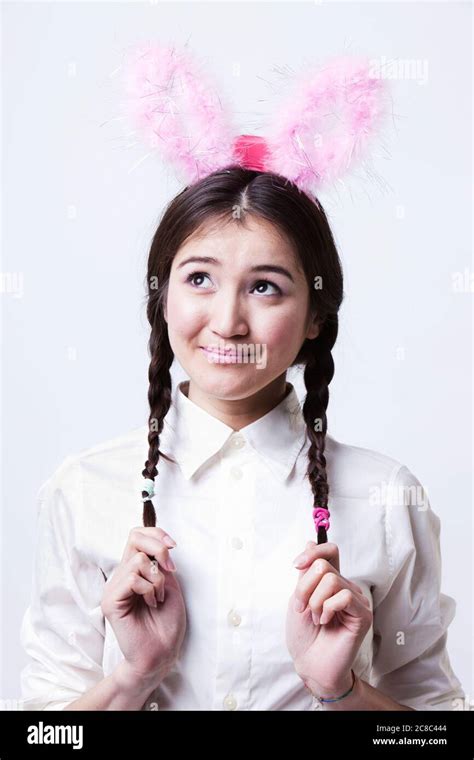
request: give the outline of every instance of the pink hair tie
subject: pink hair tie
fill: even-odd
[[[315,524],[316,532],[318,532],[319,528],[323,527],[328,531],[330,527],[330,522],[329,520],[330,514],[329,510],[321,507],[313,508],[313,519]]]

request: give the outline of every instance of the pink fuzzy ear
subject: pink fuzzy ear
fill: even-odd
[[[123,77],[127,99],[124,105],[125,114],[136,129],[151,147],[155,148],[167,162],[171,162],[187,184],[197,181],[213,171],[233,162],[233,143],[235,131],[232,122],[230,109],[224,107],[216,89],[207,77],[200,63],[184,48],[179,49],[174,46],[161,46],[157,44],[142,44],[128,51],[123,71]]]
[[[390,111],[391,98],[386,82],[373,73],[370,61],[364,58],[340,57],[334,59],[322,68],[313,69],[297,78],[290,86],[291,92],[273,113],[266,129],[266,139],[270,155],[266,163],[266,169],[283,175],[307,192],[314,192],[322,186],[333,183],[347,172],[352,165],[364,156],[369,144]]]

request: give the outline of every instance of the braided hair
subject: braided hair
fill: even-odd
[[[244,224],[247,216],[264,219],[275,225],[291,241],[309,286],[311,313],[317,317],[320,328],[318,336],[304,341],[290,366],[304,365],[305,400],[302,409],[309,441],[307,474],[313,494],[313,508],[320,507],[327,509],[329,490],[324,452],[327,426],[328,387],[334,373],[332,350],[338,334],[338,311],[343,299],[343,273],[335,242],[325,213],[319,201],[309,196],[287,179],[277,174],[252,170],[233,165],[213,173],[181,191],[165,209],[152,240],[147,265],[147,316],[151,329],[148,346],[150,357],[148,376],[149,384],[148,456],[142,473],[143,477],[155,481],[160,457],[176,464],[175,460],[159,450],[160,437],[172,397],[171,367],[174,356],[169,340],[166,318],[166,302],[172,262],[183,243],[206,222],[212,220]],[[156,512],[147,490],[143,490],[143,526],[156,527]],[[319,544],[327,541],[326,528],[320,523],[317,538]]]

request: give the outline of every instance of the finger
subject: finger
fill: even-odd
[[[133,529],[148,535],[152,535],[161,540],[170,548],[174,548],[177,544],[175,540],[161,527],[151,527],[137,526]]]
[[[316,592],[320,585],[323,577],[327,574],[336,577],[341,577],[338,572],[331,563],[326,560],[319,558],[305,571],[300,571],[300,575],[294,592],[295,602],[295,607],[296,611],[304,611],[308,604],[312,596],[315,596]],[[299,602],[299,608],[297,605]]]
[[[154,586],[154,590],[156,601],[163,604],[165,598],[165,594],[166,584],[164,575],[159,570],[157,561],[154,558],[151,562],[151,574],[157,576],[156,580],[152,581]]]
[[[128,541],[121,561],[126,563],[136,552],[144,552],[151,558],[156,558],[160,565],[165,569],[172,572],[176,570],[175,566],[170,556],[168,547],[163,542],[163,540],[156,537],[156,533],[152,534],[143,532],[138,529],[131,529]]]
[[[365,604],[369,608],[371,608],[371,602],[367,596],[364,590],[360,585],[349,579],[343,576],[341,576],[345,582],[348,588],[349,588],[355,592],[357,598]]]
[[[173,548],[177,545],[173,538],[160,527],[152,527],[136,526],[130,530],[123,557],[126,561],[133,552],[133,548],[136,541],[140,539],[141,536],[152,537],[161,541],[169,548]]]
[[[320,617],[320,624],[324,625],[329,623],[337,611],[344,611],[357,618],[361,618],[365,620],[367,615],[367,609],[360,599],[359,600],[354,592],[347,588],[344,588],[324,602],[322,613]]]
[[[343,576],[341,576],[345,582],[348,588],[352,589],[356,594],[357,598],[364,603],[366,607],[371,608],[371,603],[365,593],[364,589],[359,585],[353,581]]]
[[[341,590],[345,588],[352,592],[355,599],[366,608],[371,608],[370,602],[364,594],[357,591],[354,584],[343,576],[336,574],[333,567],[325,572],[310,597],[307,604],[312,609],[312,614],[318,616],[322,613],[325,600],[329,598]]]
[[[342,576],[346,582],[347,586],[353,590],[364,599],[366,603],[370,605],[370,603],[365,595],[364,589],[359,585],[350,579],[346,578]]]
[[[165,576],[159,569],[158,562],[154,559],[150,560],[148,556],[142,552],[138,552],[130,559],[126,565],[127,570],[131,569],[136,571],[153,585],[154,591],[154,596],[151,601],[155,598],[157,602],[163,602],[165,591]]]
[[[328,588],[327,583],[332,583],[332,590],[329,595],[333,594],[339,588],[349,588],[354,592],[359,600],[363,602],[366,607],[371,607],[370,602],[364,595],[362,590],[359,586],[338,573],[331,563],[326,560],[318,559],[305,571],[300,571],[300,577],[294,592],[295,602],[295,610],[303,613],[308,605],[316,612],[320,612],[319,606],[321,606],[324,599],[325,590]],[[322,585],[322,580],[327,575],[331,578]]]
[[[295,562],[300,561],[296,566],[300,569],[305,569],[318,558],[325,559],[330,562],[338,572],[340,572],[339,549],[335,543],[329,542],[322,544],[318,544],[313,541],[308,541],[305,548],[304,552],[295,559]]]
[[[136,570],[130,570],[127,575],[123,576],[117,586],[115,598],[117,602],[128,601],[133,594],[139,595],[143,597],[145,602],[151,607],[157,607],[153,584],[144,578]]]
[[[130,583],[130,579],[135,573],[148,582],[148,586],[144,593],[146,602],[152,606],[156,606],[154,602],[164,600],[164,596],[165,576],[157,568],[157,564],[156,560],[151,561],[145,553],[137,552],[125,563],[120,563],[111,581],[114,587],[112,596],[114,600],[119,602],[130,598],[132,594]]]

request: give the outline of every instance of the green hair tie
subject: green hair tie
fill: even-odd
[[[142,501],[146,501],[150,499],[155,494],[154,487],[154,482],[152,479],[146,478],[145,480],[144,478],[142,490],[147,492],[148,496],[144,497],[142,497]]]

